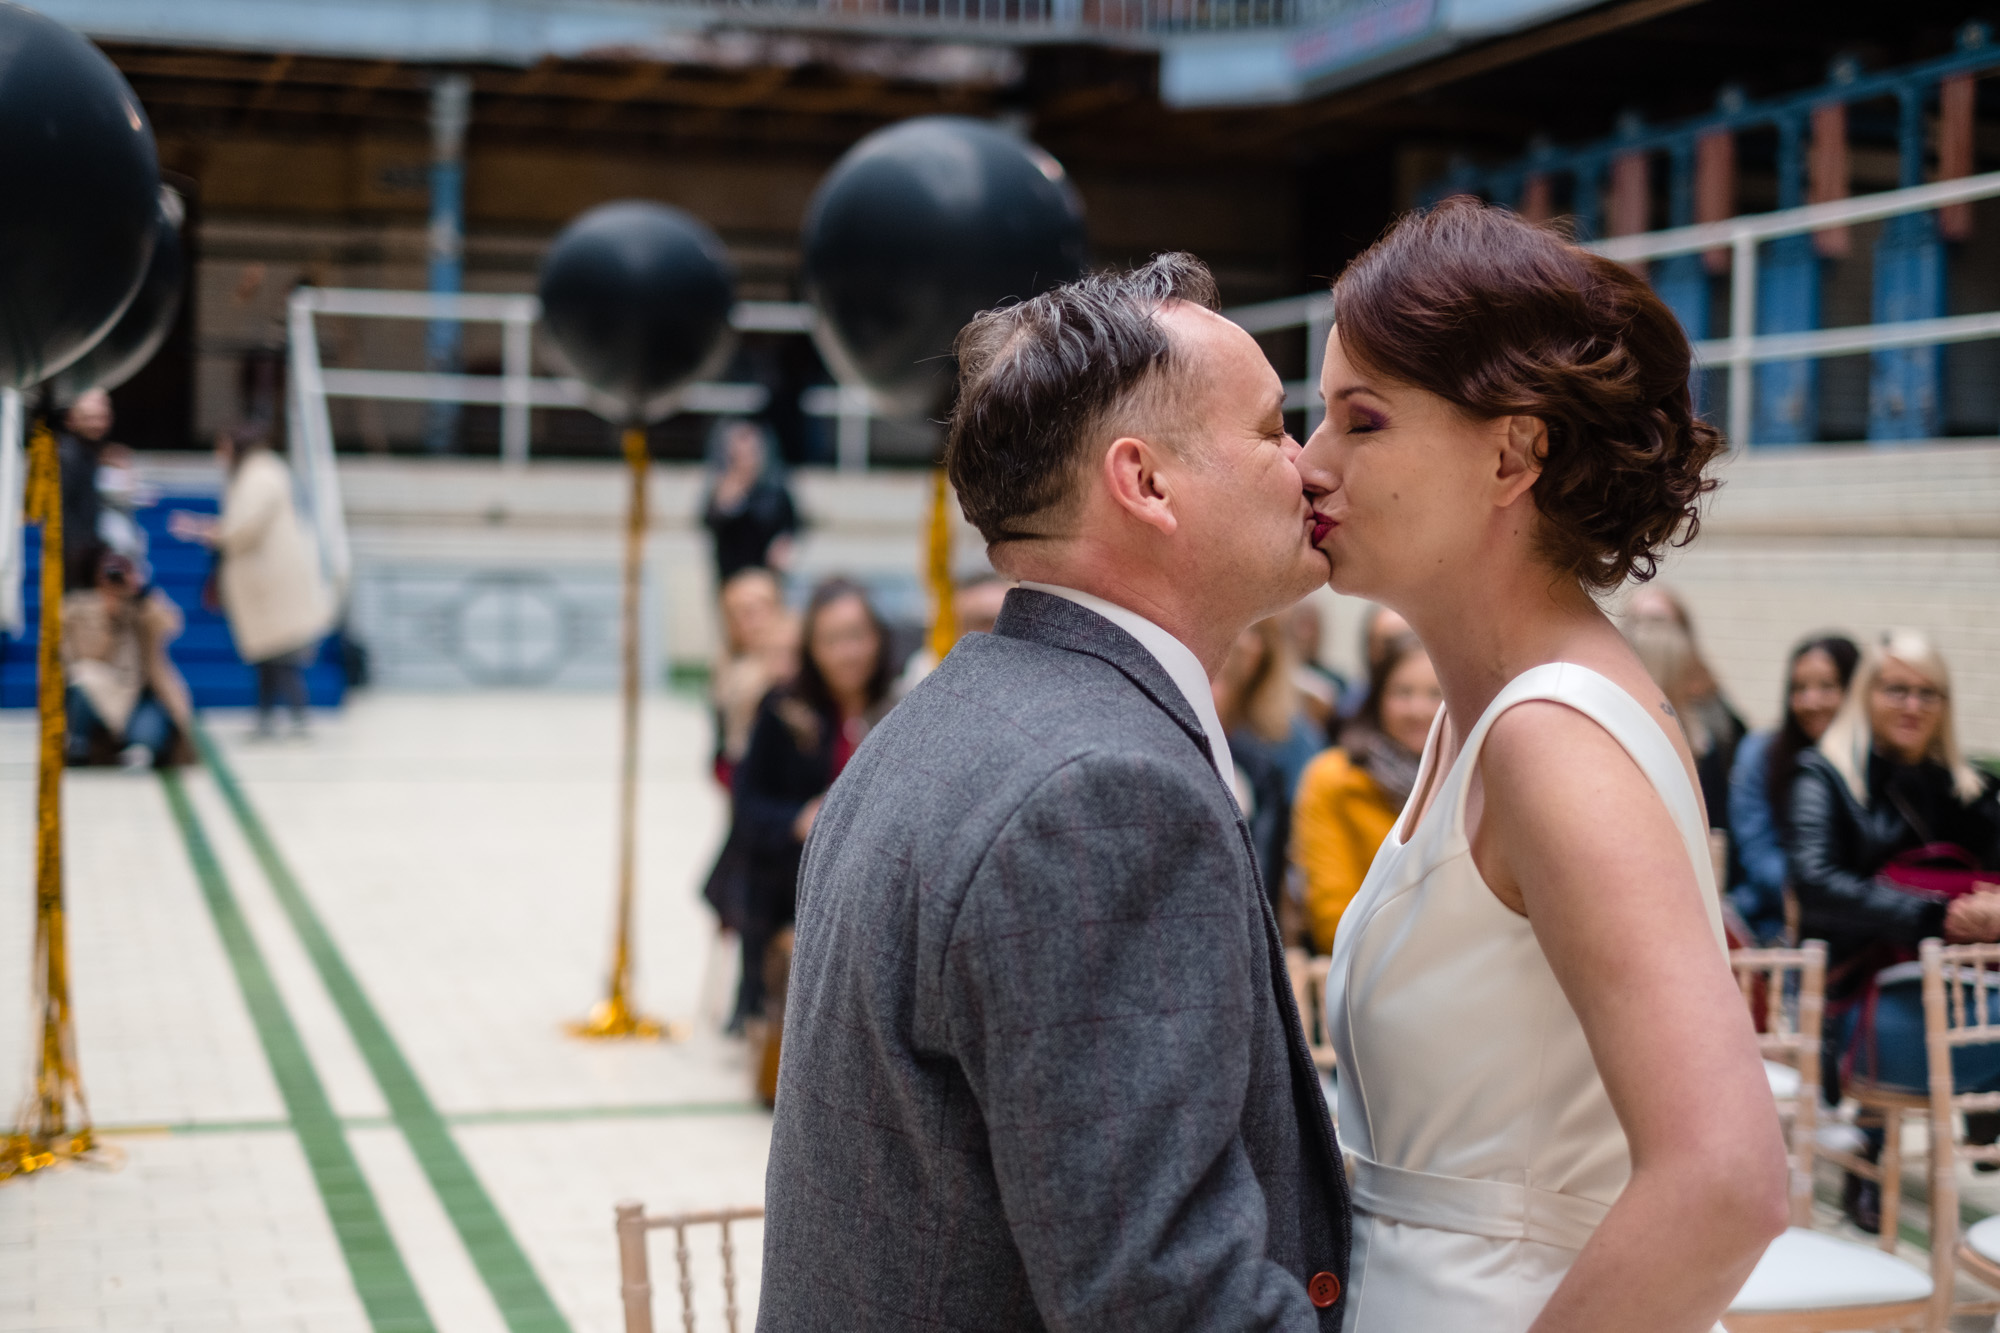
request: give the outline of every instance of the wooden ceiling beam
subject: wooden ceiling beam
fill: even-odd
[[[385,87],[396,75],[401,66],[397,61],[384,60],[378,61],[358,78],[341,99],[339,110],[341,114],[355,114],[362,110],[378,89]]]

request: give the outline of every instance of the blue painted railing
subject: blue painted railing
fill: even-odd
[[[1886,99],[1897,102],[1898,187],[1916,186],[1924,180],[1927,117],[1946,81],[2000,69],[2000,50],[1983,24],[1971,23],[1960,32],[1957,51],[1936,59],[1887,71],[1863,72],[1850,61],[1838,61],[1822,86],[1757,101],[1726,88],[1713,112],[1668,125],[1648,126],[1628,115],[1617,134],[1567,150],[1541,144],[1517,161],[1485,169],[1461,162],[1425,192],[1426,203],[1458,192],[1523,208],[1532,187],[1547,190],[1567,178],[1576,230],[1581,239],[1599,239],[1605,234],[1610,172],[1620,159],[1664,154],[1668,163],[1668,226],[1681,227],[1694,223],[1698,146],[1711,136],[1775,129],[1778,209],[1796,208],[1806,203],[1808,130],[1815,111]],[[1947,254],[1934,211],[1888,218],[1881,229],[1873,255],[1872,319],[1881,324],[1946,316]],[[1928,438],[1941,433],[1943,394],[1943,355],[1936,345],[1871,352],[1868,436],[1881,440]],[[1821,327],[1822,258],[1808,234],[1770,239],[1759,257],[1755,301],[1757,334],[1804,333]],[[1810,360],[1765,363],[1756,367],[1749,439],[1762,446],[1808,443],[1818,437],[1818,364]],[[1660,260],[1650,268],[1653,284],[1697,341],[1713,336],[1709,278],[1700,255],[1683,254]]]

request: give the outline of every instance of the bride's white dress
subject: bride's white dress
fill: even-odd
[[[1604,676],[1572,663],[1536,666],[1508,684],[1479,719],[1414,832],[1394,827],[1338,929],[1328,990],[1329,1028],[1338,1056],[1338,1133],[1352,1170],[1355,1217],[1345,1333],[1519,1333],[1530,1326],[1630,1177],[1629,1149],[1576,1018],[1527,921],[1497,900],[1474,866],[1464,824],[1467,782],[1490,726],[1508,708],[1529,700],[1557,700],[1593,718],[1623,746],[1654,785],[1683,835],[1719,947],[1725,948],[1707,835],[1695,791],[1674,747],[1641,704]],[[1415,788],[1420,800],[1437,757],[1438,729],[1434,727]]]

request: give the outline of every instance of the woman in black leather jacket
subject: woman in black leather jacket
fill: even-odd
[[[1828,1095],[1835,1096],[1839,1068],[1847,1060],[1882,1083],[1922,1091],[1928,1083],[1920,982],[1913,967],[1886,968],[1912,957],[1919,941],[1930,936],[1955,941],[2000,941],[2000,811],[1993,778],[1970,767],[1959,751],[1951,716],[1948,670],[1929,639],[1912,631],[1893,631],[1872,648],[1857,670],[1848,698],[1816,748],[1802,752],[1792,791],[1790,876],[1800,902],[1803,936],[1825,939],[1829,950]],[[1881,873],[1899,856],[1936,844],[1952,844],[1993,877],[1973,892],[1947,903],[1900,889]],[[2000,1049],[1974,1046],[1954,1053],[1956,1090],[2000,1090]],[[1873,1186],[1850,1176],[1846,1202],[1851,1217],[1871,1231],[1878,1221]],[[1973,1117],[1968,1130],[1989,1142],[2000,1127],[2000,1116]]]

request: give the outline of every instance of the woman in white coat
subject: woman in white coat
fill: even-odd
[[[285,702],[297,732],[304,732],[307,703],[303,669],[332,624],[332,603],[320,575],[316,555],[296,512],[290,471],[270,450],[265,433],[252,427],[219,433],[215,453],[228,478],[218,518],[177,512],[171,525],[176,536],[211,546],[219,553],[219,596],[240,656],[258,670],[258,734],[271,734],[275,704]]]

